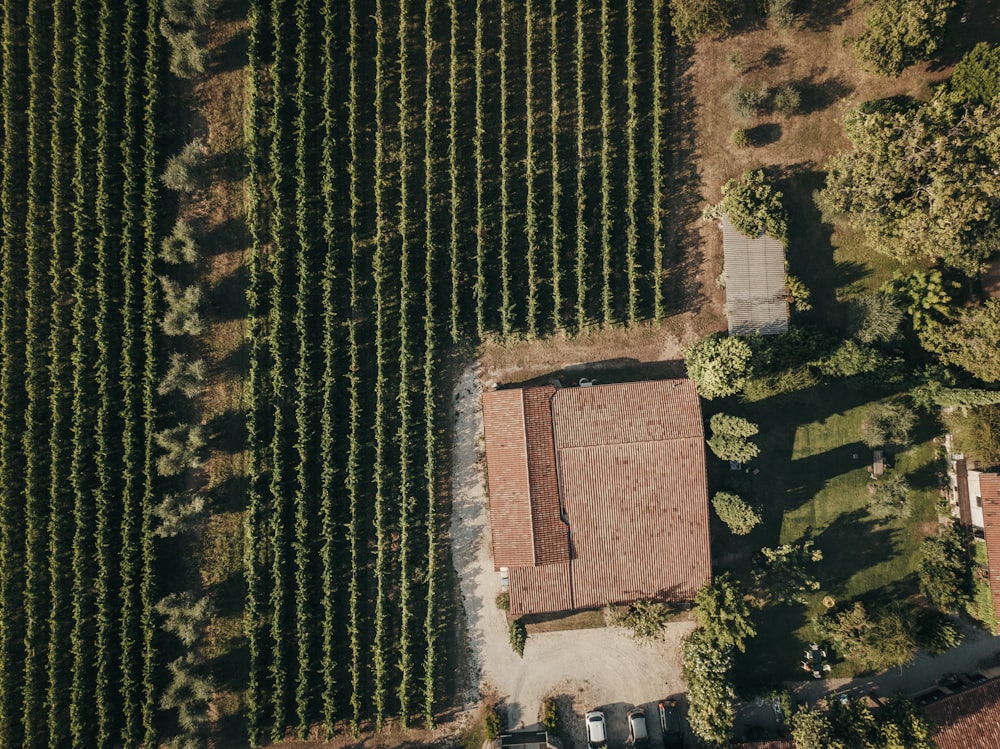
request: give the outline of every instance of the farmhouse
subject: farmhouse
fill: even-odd
[[[510,596],[510,610],[515,615],[589,608],[644,599],[689,601],[711,575],[703,427],[699,400],[693,382],[681,379],[567,388],[539,387],[491,391],[482,395],[495,567]]]
[[[734,227],[728,216],[724,214],[721,220],[724,249],[724,264],[728,328],[730,335],[744,335],[752,333],[775,334],[787,332],[788,324],[788,307],[786,287],[785,254],[781,241],[764,234],[757,237],[747,237]]]

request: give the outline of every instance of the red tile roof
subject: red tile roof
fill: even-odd
[[[997,749],[1000,745],[1000,678],[946,697],[923,708],[927,714],[939,727],[934,738],[939,749]]]
[[[700,405],[693,383],[687,380],[668,380],[568,389],[536,388],[483,394],[495,565],[509,567],[512,614],[595,607],[645,598],[688,600],[711,575],[703,432]],[[560,515],[560,502],[569,524],[569,535]]]
[[[1000,614],[1000,474],[994,473],[980,473],[980,486],[983,505],[983,523],[989,569],[990,584],[992,592],[994,611]]]

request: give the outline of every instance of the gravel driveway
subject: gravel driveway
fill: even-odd
[[[480,381],[478,365],[464,370],[453,395],[455,422],[452,475],[453,489],[451,536],[453,559],[460,581],[465,611],[469,670],[465,702],[471,702],[484,693],[495,693],[505,710],[508,728],[536,726],[542,699],[549,695],[558,698],[566,738],[579,747],[583,739],[583,713],[596,707],[606,711],[611,745],[620,745],[626,737],[625,714],[633,705],[645,705],[650,728],[655,728],[656,700],[685,691],[681,680],[680,639],[694,628],[691,622],[670,624],[664,642],[640,643],[619,627],[530,634],[521,659],[510,648],[505,615],[495,607],[495,597],[499,591],[499,578],[493,567],[488,505],[481,459],[483,448]],[[659,731],[651,730],[655,741]]]

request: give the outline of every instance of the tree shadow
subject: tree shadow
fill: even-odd
[[[866,509],[860,508],[839,515],[836,520],[817,534],[807,533],[824,555],[820,565],[823,590],[839,598],[844,594],[848,583],[856,571],[873,567],[890,559],[895,554],[901,531],[897,528],[881,524],[869,515]],[[864,543],[859,543],[859,539],[864,539]]]
[[[780,45],[776,45],[765,51],[761,58],[761,64],[767,67],[776,67],[781,65],[787,60],[788,52],[784,46]]]
[[[761,147],[775,143],[781,138],[782,132],[782,128],[780,124],[776,123],[763,123],[746,130],[752,147]]]
[[[802,0],[797,4],[796,15],[802,25],[807,29],[814,31],[825,31],[844,22],[849,12],[849,0]]]
[[[829,78],[818,81],[813,76],[791,82],[801,94],[799,114],[809,114],[825,110],[842,99],[853,93],[854,89],[842,79],[838,77]]]
[[[198,243],[202,256],[212,256],[237,249],[247,249],[251,243],[251,238],[245,218],[241,216],[237,216],[228,218],[207,231],[204,229]]]
[[[213,448],[223,452],[234,454],[241,451],[246,447],[248,436],[246,425],[246,413],[241,410],[230,409],[212,418],[206,425]]]
[[[249,314],[249,309],[246,297],[246,290],[249,284],[249,267],[245,264],[241,264],[221,278],[209,292],[207,306],[212,319],[216,321],[228,321],[246,318]]]
[[[246,67],[248,59],[248,32],[244,29],[228,39],[212,51],[211,58],[206,73],[212,75],[231,72]]]

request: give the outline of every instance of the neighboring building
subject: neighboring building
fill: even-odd
[[[782,242],[765,234],[755,238],[745,236],[732,225],[727,214],[722,216],[721,223],[723,235],[728,325],[730,335],[744,335],[752,333],[775,334],[786,332],[788,327],[788,299],[785,281],[786,277],[785,254]]]
[[[979,537],[984,538],[989,569],[989,581],[995,613],[1000,614],[1000,474],[993,472],[985,472],[969,466],[966,457],[952,454],[950,475],[951,501],[956,507],[961,524]]]
[[[691,380],[666,380],[557,389],[553,387],[499,390],[482,395],[495,567],[510,596],[510,610],[514,615],[592,608],[644,599],[689,601],[711,575],[703,424],[699,399]]]
[[[924,710],[938,728],[934,738],[939,749],[997,749],[1000,745],[1000,679],[995,678],[979,685],[968,688],[924,706]]]
[[[543,731],[526,731],[501,733],[493,745],[497,749],[561,749],[562,745],[557,737],[549,736],[547,732]]]

